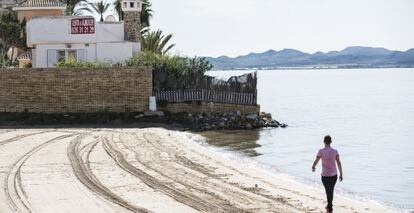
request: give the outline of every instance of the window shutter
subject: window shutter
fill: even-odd
[[[76,56],[77,60],[82,61],[86,61],[86,51],[84,50],[77,50],[76,52]]]
[[[55,65],[57,61],[57,51],[55,50],[47,50],[47,67],[55,67]]]

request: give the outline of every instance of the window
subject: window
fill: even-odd
[[[47,66],[50,67],[55,67],[56,63],[60,62],[68,58],[72,57],[80,61],[86,61],[87,59],[87,53],[85,49],[71,50],[73,49],[64,50],[66,49],[60,50],[50,49],[52,50],[47,50]]]
[[[78,51],[74,50],[70,50],[68,51],[67,52],[67,58],[72,58],[77,59],[77,55],[76,52]]]
[[[71,58],[77,59],[80,60],[77,55],[77,50],[57,50],[57,55],[56,53],[57,58],[57,62],[60,62],[66,59]]]
[[[66,58],[66,51],[62,50],[58,50],[57,53],[56,57],[57,55],[57,62],[60,62],[65,60]]]
[[[134,8],[135,6],[134,7],[134,2],[130,2],[130,8]]]
[[[127,2],[123,2],[124,9],[125,8],[127,8]]]

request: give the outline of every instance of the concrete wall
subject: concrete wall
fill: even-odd
[[[239,105],[235,104],[215,103],[214,102],[213,107],[210,107],[209,103],[205,102],[201,102],[200,104],[196,103],[170,103],[167,105],[163,107],[158,106],[158,110],[166,111],[171,113],[192,112],[190,113],[218,112],[222,113],[239,111],[243,114],[258,113],[260,112],[260,106]]]
[[[96,50],[96,60],[101,61],[108,61],[112,63],[121,63],[125,61],[127,59],[132,57],[133,53],[132,43],[128,42],[123,42],[125,43],[97,43]]]
[[[139,112],[148,111],[149,103],[149,97],[152,93],[152,71],[148,68],[113,68],[103,69],[28,69],[0,70],[0,112],[22,112],[26,110],[30,112],[45,113],[70,113],[87,112],[91,113],[104,111],[115,112]]]
[[[81,50],[85,52],[85,56],[84,60],[88,61],[92,61],[109,62],[113,64],[118,63],[124,63],[127,59],[132,57],[139,47],[135,47],[136,43],[126,42],[117,42],[115,43],[103,43],[81,44],[71,44],[69,49],[66,44],[41,44],[36,46],[36,49],[32,49],[32,66],[35,68],[39,68],[56,67],[53,65],[57,62],[57,58],[55,57],[53,62],[50,62],[48,56],[48,51],[67,50]]]
[[[96,22],[96,28],[97,42],[107,42],[120,41],[124,41],[124,23],[122,22]]]
[[[85,55],[87,61],[96,61],[97,59],[97,55],[96,53],[97,49],[96,44],[87,44],[89,45],[81,44],[71,44],[70,48],[66,47],[68,46],[64,44],[41,44],[36,46],[36,47],[37,48],[32,50],[32,66],[35,68],[47,68],[48,66],[48,58],[47,51],[50,50],[84,50],[86,54]],[[53,64],[57,62],[52,63]],[[55,66],[50,66],[53,67]]]
[[[121,63],[140,50],[140,44],[135,42],[130,42],[124,41],[124,22],[95,22],[96,30],[94,34],[70,34],[70,23],[72,18],[80,18],[78,17],[68,17],[62,16],[60,17],[37,17],[31,20],[27,24],[27,43],[29,47],[34,47],[32,53],[33,57],[32,64],[33,68],[42,68],[53,67],[57,61],[57,57],[52,54],[48,57],[48,51],[67,50],[79,50],[85,58],[79,60],[94,61],[108,61],[112,63]]]
[[[53,17],[47,16],[45,17],[36,17],[27,22],[27,43],[29,47],[40,44],[65,44],[88,43],[111,42],[124,42],[124,22],[95,22],[95,34],[70,34],[70,25],[71,19],[76,18],[82,18],[80,17],[58,16]],[[93,17],[86,16],[86,17],[93,18]]]

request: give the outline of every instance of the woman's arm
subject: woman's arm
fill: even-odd
[[[313,164],[312,168],[312,172],[315,172],[316,168],[316,166],[318,163],[320,159],[320,156],[317,156]]]
[[[339,180],[342,181],[343,179],[343,175],[342,166],[339,155],[336,156],[336,161],[339,169],[340,175]]]

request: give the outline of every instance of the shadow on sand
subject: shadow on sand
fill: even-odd
[[[191,123],[183,119],[185,117],[178,114],[165,116],[155,116],[141,117],[141,113],[113,113],[109,112],[91,113],[72,113],[46,114],[38,113],[23,112],[19,113],[0,113],[0,129],[53,129],[68,128],[72,129],[77,128],[144,128],[159,127],[171,130],[175,130],[182,131],[187,130],[191,127]]]

